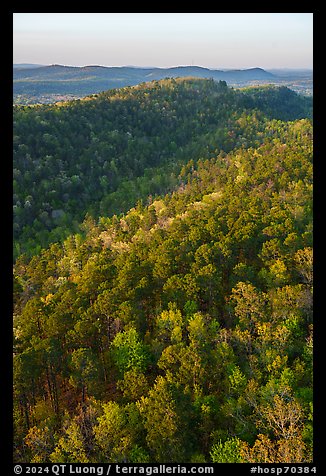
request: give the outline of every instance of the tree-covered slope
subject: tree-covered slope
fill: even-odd
[[[123,215],[84,220],[83,233],[72,234],[61,244],[55,243],[30,260],[22,255],[15,264],[14,375],[15,460],[39,462],[267,462],[298,463],[312,460],[312,126],[309,118],[284,122],[253,111],[254,93],[229,91],[211,82],[168,82],[161,85],[111,93],[90,101],[57,108],[34,109],[19,113],[44,118],[57,114],[57,128],[63,127],[58,119],[74,111],[76,131],[80,124],[88,123],[89,135],[76,135],[86,142],[105,123],[102,115],[93,113],[93,122],[82,118],[96,104],[102,107],[119,132],[142,138],[144,147],[154,147],[143,163],[153,166],[159,159],[156,153],[168,164],[172,158],[180,159],[179,185],[174,191],[145,205],[140,202]],[[120,161],[128,179],[132,180],[132,163],[125,143]],[[190,161],[176,152],[188,144],[198,148]],[[173,136],[177,150],[160,150],[157,140],[169,143]],[[191,107],[182,109],[175,94],[186,96]],[[79,167],[85,178],[93,173],[81,161]],[[60,162],[74,167],[79,154],[70,163],[70,153]],[[111,130],[108,144],[120,151]],[[126,120],[132,103],[135,122]],[[144,133],[145,110],[148,142],[140,135]],[[196,112],[190,115],[197,95]],[[117,107],[118,116],[110,107]]]
[[[14,219],[15,257],[24,252],[31,256],[45,246],[66,237],[70,233],[78,230],[78,226],[87,213],[95,217],[126,211],[140,199],[145,199],[150,195],[163,194],[178,185],[178,176],[183,165],[192,159],[196,162],[200,158],[211,158],[221,150],[228,151],[240,146],[258,145],[262,139],[262,133],[266,119],[274,118],[288,120],[311,116],[311,100],[299,96],[286,88],[255,88],[239,91],[229,89],[224,82],[196,79],[169,79],[111,91],[80,100],[53,105],[14,107]]]

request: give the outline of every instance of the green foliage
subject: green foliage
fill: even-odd
[[[100,450],[100,454],[104,461],[131,462],[148,462],[148,456],[145,450],[139,444],[142,431],[142,425],[137,408],[132,403],[124,407],[120,406],[115,402],[109,402],[103,405],[103,415],[98,418],[98,425],[94,428],[95,440]]]
[[[58,443],[54,451],[50,456],[51,462],[60,463],[88,463],[89,461],[83,446],[83,440],[81,430],[77,423],[73,420],[65,430],[65,435],[59,439]]]
[[[191,433],[190,421],[191,415],[185,412],[189,421],[184,421],[184,413],[185,409],[183,405],[175,399],[174,392],[174,386],[170,384],[162,377],[157,377],[154,386],[148,393],[148,397],[143,397],[137,402],[137,406],[143,419],[145,430],[146,428],[146,441],[154,460],[159,462],[168,461],[174,462],[183,461],[187,458],[191,440],[189,437]]]
[[[148,364],[149,356],[145,346],[139,338],[137,331],[133,328],[119,333],[116,335],[112,343],[112,353],[114,361],[122,375],[129,370],[137,370],[142,372],[145,371]]]
[[[259,140],[259,122],[250,120],[258,108],[269,117],[290,120],[309,115],[311,107],[309,99],[300,97],[286,88],[254,88],[238,91],[227,88],[223,82],[199,79],[173,79],[144,84],[134,87],[112,90],[80,100],[52,105],[14,106],[14,160],[13,175],[14,193],[13,202],[15,249],[15,258],[22,252],[32,256],[51,243],[65,239],[71,233],[79,231],[79,224],[88,213],[95,217],[128,211],[140,199],[146,200],[149,195],[162,194],[178,185],[178,175],[188,161],[212,157],[215,151],[223,150],[228,151],[245,143],[253,145]],[[150,206],[143,217],[144,223],[149,229],[157,222],[156,210]]]
[[[104,213],[98,221],[88,214],[78,232],[28,258],[21,254],[14,264],[14,409],[15,461],[46,462],[114,461],[135,462],[241,462],[303,462],[312,460],[312,374],[313,370],[312,277],[312,121],[300,118],[293,94],[278,112],[294,120],[272,119],[287,94],[273,89],[262,91],[233,91],[209,81],[169,80],[102,94],[95,98],[66,105],[17,109],[15,146],[19,164],[15,173],[20,203],[27,205],[16,216],[23,222],[27,216],[34,230],[42,231],[31,212],[44,201],[43,223],[53,219],[67,232],[66,218],[60,211],[52,216],[51,207],[61,210],[61,198],[73,188],[75,192],[62,209],[66,215],[73,216],[93,197],[94,214]],[[31,251],[31,230],[17,231],[20,238]],[[127,211],[132,194],[149,198]],[[33,192],[34,171],[42,182],[39,195]],[[126,207],[124,215],[113,214],[114,203]],[[156,184],[167,194],[158,199]]]
[[[242,461],[240,454],[240,440],[235,437],[230,439],[229,439],[224,442],[220,441],[212,447],[210,454],[213,463],[241,463]]]
[[[82,389],[83,395],[83,401],[85,398],[85,392],[87,388],[91,393],[94,383],[95,385],[99,375],[98,370],[97,360],[95,356],[89,349],[80,348],[72,352],[71,357],[71,372],[70,383],[74,386]]]

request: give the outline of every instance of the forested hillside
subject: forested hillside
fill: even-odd
[[[15,109],[16,201],[17,258],[14,268],[14,410],[15,462],[49,462],[303,462],[312,461],[312,341],[312,140],[311,103],[285,89],[270,88],[232,91],[223,83],[198,80],[169,80],[106,93],[90,99],[54,106]],[[89,213],[79,231],[39,251],[35,256],[18,255],[21,248],[31,255],[39,249],[36,245],[71,232],[71,220],[77,223],[87,209]]]
[[[224,81],[217,82],[199,79],[171,79],[142,84],[138,86],[113,90],[80,100],[52,105],[14,107],[14,218],[15,258],[22,253],[31,256],[50,244],[67,237],[70,233],[79,231],[79,225],[86,213],[96,218],[126,211],[141,199],[146,203],[149,195],[164,194],[179,185],[181,168],[191,160],[210,159],[218,155],[220,151],[229,152],[235,148],[257,146],[264,141],[266,121],[270,119],[292,120],[311,116],[312,100],[298,95],[286,88],[265,87],[242,90],[230,90]]]

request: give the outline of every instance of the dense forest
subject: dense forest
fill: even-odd
[[[231,90],[224,83],[198,79],[192,81],[172,79],[147,83],[135,87],[113,90],[82,100],[53,105],[14,106],[14,223],[15,257],[22,253],[31,256],[45,247],[77,231],[87,212],[94,218],[128,211],[139,199],[147,200],[148,195],[164,194],[179,185],[178,177],[183,166],[191,160],[212,158],[222,150],[228,152],[236,147],[258,145],[262,140],[266,117],[284,120],[290,120],[311,115],[312,100],[298,95],[287,88],[252,88],[245,90]]]
[[[313,459],[312,393],[313,345],[312,298],[312,101],[284,88],[269,87],[234,90],[212,80],[172,79],[106,92],[83,100],[49,106],[14,107],[15,158],[14,371],[14,457],[16,462],[239,462],[309,462]]]

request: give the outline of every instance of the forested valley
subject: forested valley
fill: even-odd
[[[312,100],[283,87],[257,87],[233,90],[225,82],[190,78],[161,80],[97,94],[84,99],[52,105],[14,106],[14,458],[18,462],[128,462],[132,463],[161,462],[221,463],[226,462],[311,462],[313,457],[313,392],[312,155],[313,149]]]

